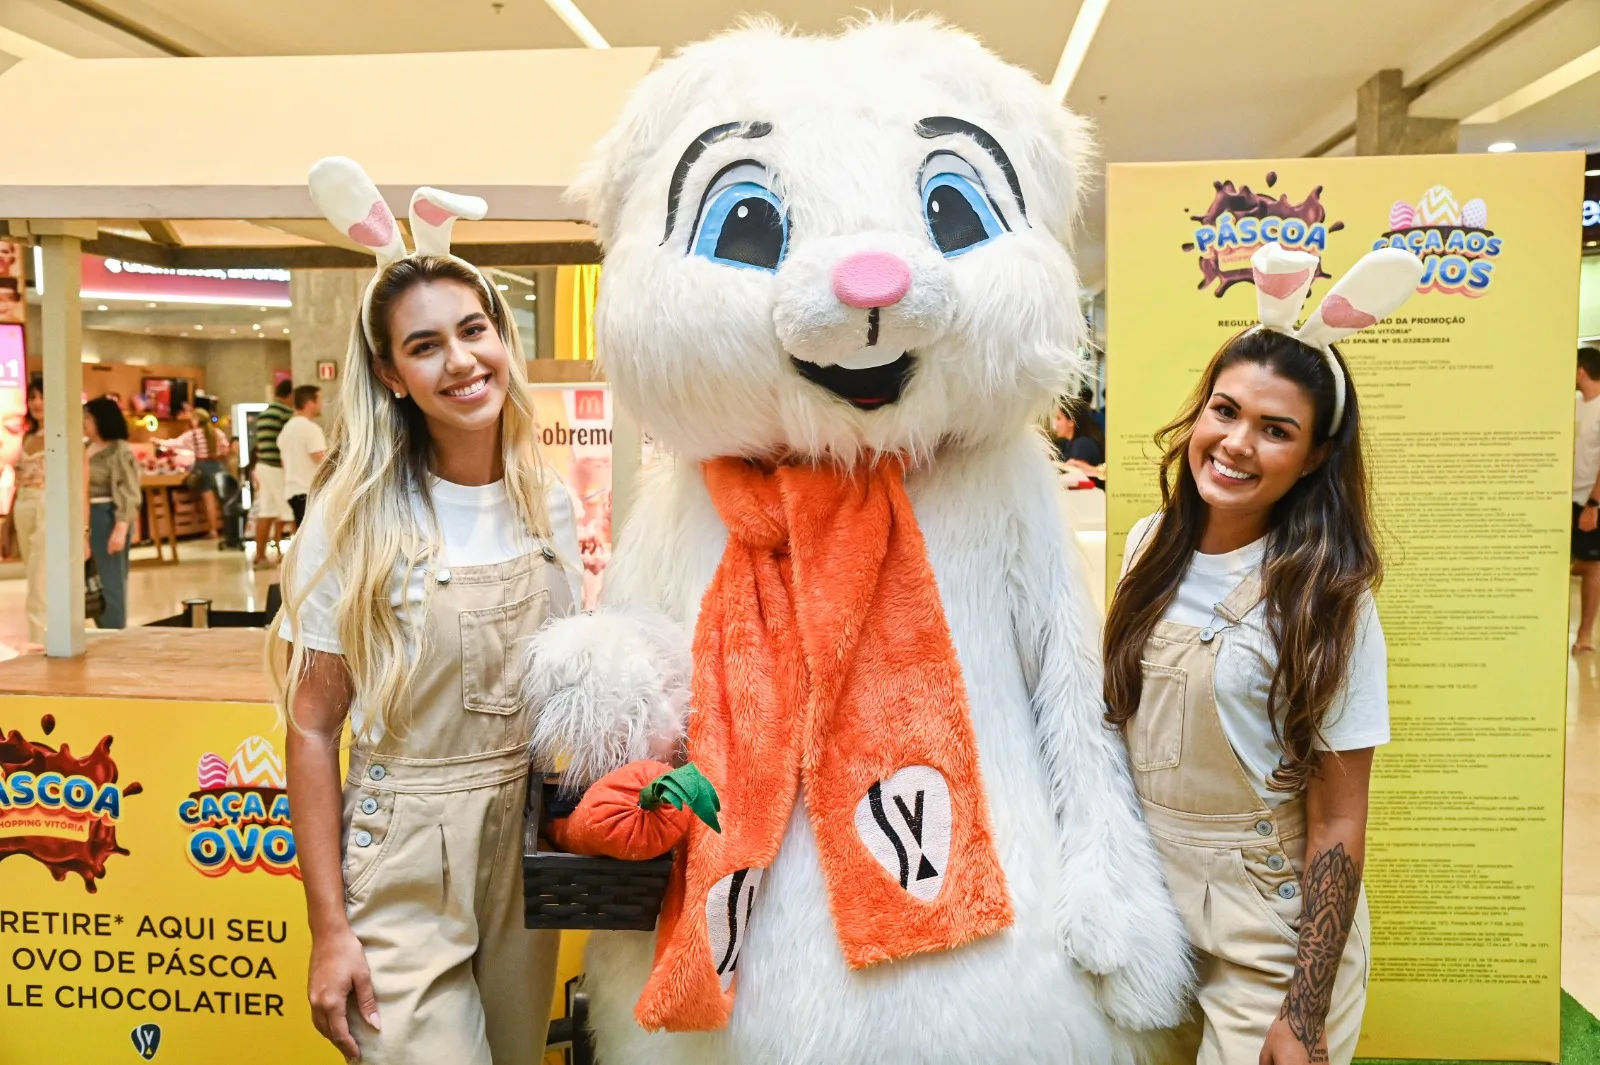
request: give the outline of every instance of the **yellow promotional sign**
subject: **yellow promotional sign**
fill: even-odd
[[[1392,318],[1340,344],[1359,397],[1385,571],[1378,607],[1388,645],[1392,742],[1378,752],[1372,789],[1366,881],[1373,917],[1372,967],[1360,1056],[1555,1061],[1559,1052],[1561,827],[1574,377],[1583,156],[1577,152],[1521,155],[1349,158],[1111,166],[1108,185],[1108,570],[1114,583],[1129,527],[1159,505],[1153,433],[1176,415],[1219,346],[1257,320],[1249,257],[1266,240],[1318,254],[1323,261],[1306,312],[1364,252],[1385,245],[1412,248],[1427,264],[1418,294]]]
[[[282,736],[271,707],[261,705],[0,696],[0,1061],[157,1061],[181,1065],[341,1061],[340,1055],[314,1030],[304,996],[310,940],[284,781]]]

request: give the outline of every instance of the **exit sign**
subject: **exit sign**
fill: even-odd
[[[318,361],[316,369],[316,375],[319,380],[330,381],[335,380],[337,376],[337,362],[331,361]]]

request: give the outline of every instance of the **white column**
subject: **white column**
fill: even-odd
[[[43,293],[42,324],[45,418],[45,527],[49,549],[46,554],[47,622],[46,653],[53,657],[70,657],[84,654],[84,551],[86,523],[86,495],[83,439],[80,287],[81,283],[81,238],[59,231],[79,227],[69,224],[50,234],[44,223],[33,224],[43,250]]]
[[[617,401],[614,388],[611,393],[612,407],[612,509],[611,528],[614,543],[622,529],[635,491],[639,474],[642,439],[639,424]]]

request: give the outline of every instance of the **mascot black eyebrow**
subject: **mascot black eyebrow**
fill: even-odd
[[[679,849],[657,933],[595,933],[586,966],[599,1054],[610,1065],[833,1065],[838,1062],[1131,1064],[1182,1014],[1191,979],[1186,940],[1136,803],[1120,735],[1103,727],[1097,615],[1036,424],[1056,396],[1074,392],[1084,334],[1068,237],[1076,221],[1088,131],[1033,78],[940,23],[868,20],[828,37],[791,36],[763,22],[687,48],[646,76],[576,189],[607,250],[595,342],[616,396],[668,454],[648,474],[607,571],[603,609],[544,629],[528,656],[524,693],[542,706],[536,752],[581,787],[636,759],[671,759],[682,744],[723,798],[720,835],[697,822]]]

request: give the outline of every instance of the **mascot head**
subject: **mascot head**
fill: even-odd
[[[598,228],[606,253],[596,348],[621,401],[666,445],[692,459],[737,455],[850,462],[886,451],[925,457],[942,445],[969,446],[1012,433],[1074,382],[1083,327],[1068,236],[1075,221],[1088,136],[1083,122],[1054,103],[1035,77],[998,59],[971,38],[931,21],[866,21],[832,37],[796,37],[760,22],[685,49],[645,77],[574,190]]]

